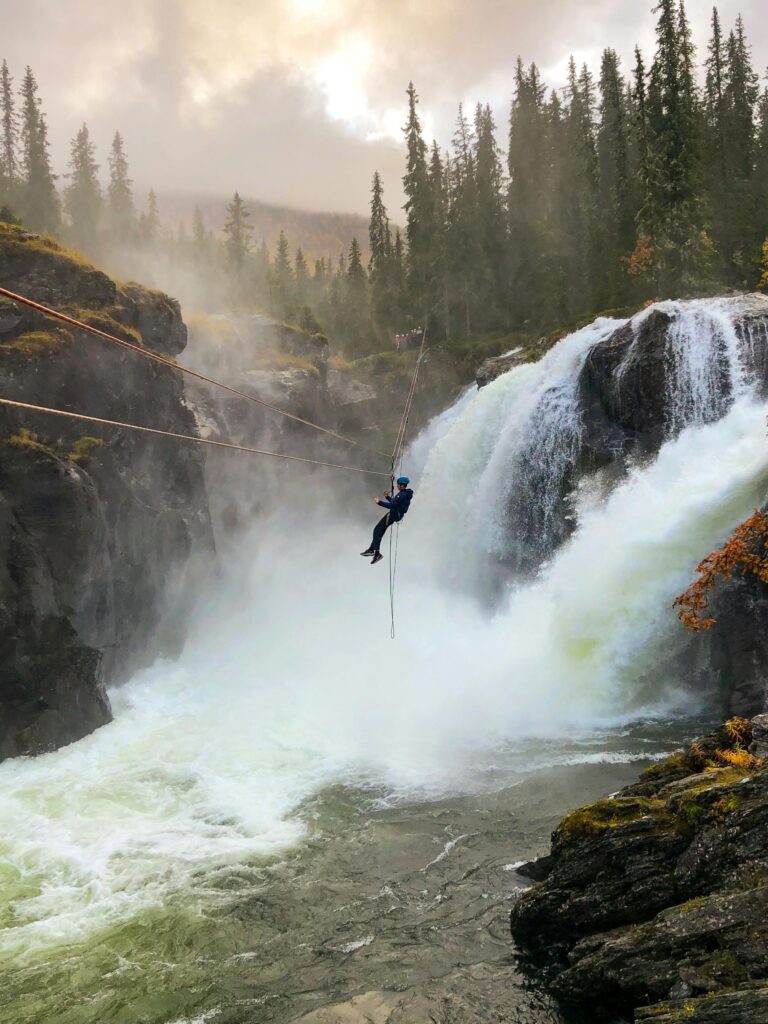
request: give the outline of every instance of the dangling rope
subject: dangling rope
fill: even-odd
[[[196,371],[180,365],[169,358],[117,337],[60,312],[4,288],[0,287],[0,295],[61,321],[71,326],[129,350],[136,354],[252,402],[280,415],[331,436],[339,440],[363,449],[367,447],[359,442],[287,411],[245,392]],[[374,449],[369,449],[388,458],[388,453]]]
[[[423,358],[427,329],[422,332],[421,343],[404,409],[391,458],[391,487],[394,494],[396,465],[399,457],[399,468],[398,475],[402,475],[402,468],[408,424],[419,372]],[[399,531],[400,521],[395,524],[394,560],[393,551],[392,527],[390,528],[389,547],[389,580],[391,624],[391,640],[395,639],[396,630],[395,623],[395,600],[394,600],[399,542]]]
[[[168,437],[179,440],[281,459],[287,461],[298,462],[363,474],[387,477],[388,473],[316,460],[308,458],[262,450],[236,444],[193,436],[99,417],[12,400],[0,397],[0,405],[108,426]]]

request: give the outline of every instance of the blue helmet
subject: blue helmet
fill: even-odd
[[[405,476],[400,476],[395,483],[406,486],[410,483],[409,477]]]

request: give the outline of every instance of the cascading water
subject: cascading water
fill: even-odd
[[[237,914],[214,967],[200,928],[224,928],[214,909],[231,905],[235,892],[259,905],[280,876],[263,865],[316,831],[311,801],[319,793],[367,793],[385,804],[458,799],[456,794],[499,789],[546,765],[634,759],[657,750],[614,738],[635,717],[661,715],[696,703],[674,684],[675,658],[686,641],[669,606],[700,558],[763,499],[768,481],[764,404],[754,396],[729,303],[665,304],[674,314],[668,357],[674,363],[673,415],[659,456],[631,467],[607,497],[584,484],[573,495],[574,532],[532,579],[518,582],[491,614],[476,601],[474,584],[493,558],[516,561],[514,531],[542,532],[538,560],[562,539],[554,520],[579,452],[578,378],[589,351],[622,324],[605,320],[568,337],[537,363],[512,370],[432,424],[430,454],[400,539],[396,644],[389,642],[386,578],[357,557],[370,523],[328,523],[333,498],[318,492],[317,476],[298,481],[296,507],[263,522],[243,543],[228,582],[204,596],[188,646],[177,663],[157,665],[114,694],[115,722],[57,754],[0,765],[0,963],[15,967],[16,1015],[0,1016],[5,1023],[42,1019],[36,983],[60,993],[68,963],[80,964],[93,1007],[60,1018],[67,1021],[126,1020],[98,987],[114,976],[142,991],[141,971],[161,992],[171,984],[157,965],[175,961],[189,992],[202,989],[230,957],[274,958],[274,939],[259,915],[260,938],[243,939]],[[141,1018],[161,1024],[188,1019],[160,999]],[[726,399],[714,384],[713,362],[729,371]],[[347,936],[347,956],[370,945],[368,934]],[[173,937],[178,932],[196,953],[190,960]],[[220,1020],[294,1020],[255,1015]],[[338,828],[352,828],[339,810]]]

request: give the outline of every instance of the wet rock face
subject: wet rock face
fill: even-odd
[[[715,422],[727,411],[733,396],[731,355],[725,336],[715,336],[699,368],[691,364],[691,355],[676,338],[682,326],[677,314],[662,304],[635,318],[590,351],[579,378],[579,401],[583,425],[581,471],[600,468],[633,456],[655,453],[667,437],[674,436],[688,422]],[[739,357],[746,373],[764,389],[768,384],[768,298],[758,294],[745,297],[729,316],[739,343]],[[716,320],[701,324],[704,332],[718,331]]]
[[[551,990],[566,1004],[594,1007],[598,1014],[628,1013],[638,1007],[661,1004],[637,1013],[636,1020],[752,1022],[764,1018],[751,1015],[768,996],[768,770],[745,753],[753,734],[746,722],[734,722],[647,772],[636,785],[625,788],[617,796],[571,813],[553,833],[551,856],[545,861],[544,880],[521,897],[512,912],[512,931],[517,941],[552,972]],[[762,722],[754,723],[758,748],[765,732]]]
[[[181,640],[180,622],[165,617],[171,604],[183,610],[179,596],[196,562],[213,552],[200,450],[181,443],[53,417],[0,409],[0,537],[4,569],[0,577],[0,646],[4,652],[0,674],[0,757],[52,749],[87,734],[111,717],[104,686],[116,682],[161,652],[172,653]],[[109,343],[57,323],[23,306],[0,302],[0,393],[5,397],[195,435],[195,419],[185,404],[183,383],[178,374]],[[183,349],[187,336],[178,305],[167,297],[132,285],[123,287],[44,240],[18,231],[0,233],[0,284],[91,323],[122,338],[172,357]]]

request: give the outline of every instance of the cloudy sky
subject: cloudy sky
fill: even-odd
[[[417,83],[426,130],[442,143],[449,139],[458,103],[490,102],[498,114],[503,142],[516,56],[538,63],[550,85],[561,86],[569,53],[597,69],[601,48],[612,44],[629,64],[634,43],[652,52],[652,0],[212,0],[0,0],[0,58],[5,57],[18,81],[27,63],[35,70],[49,121],[56,170],[65,171],[69,139],[85,119],[105,161],[105,150],[116,128],[123,132],[138,192],[147,187],[228,194],[235,190],[266,201],[309,208],[365,213],[372,171],[381,170],[391,210],[399,205],[405,89],[410,77]],[[721,16],[729,27],[741,10],[761,75],[768,64],[768,14],[764,0],[720,0]],[[712,0],[687,0],[700,51],[706,46]]]

